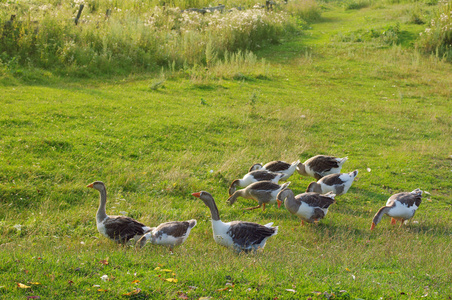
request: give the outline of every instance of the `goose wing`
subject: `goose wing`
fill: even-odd
[[[277,233],[277,227],[268,227],[256,223],[239,221],[235,221],[230,223],[230,228],[226,233],[232,237],[233,242],[241,247],[246,248],[250,247],[254,245],[258,245],[264,241],[267,238]]]
[[[123,216],[111,216],[104,221],[105,230],[107,235],[114,240],[120,242],[126,242],[132,238],[137,235],[143,235],[145,232],[144,228],[147,226],[129,217]]]
[[[331,186],[344,184],[345,180],[344,182],[340,177],[344,174],[338,173],[340,174],[331,174],[321,178],[320,181],[327,185]]]
[[[321,195],[317,193],[312,192],[308,192],[308,193],[301,194],[300,197],[296,197],[296,200],[300,202],[304,202],[310,206],[313,207],[323,208],[323,209],[327,208],[332,204],[336,201],[335,200],[329,197]]]
[[[272,171],[260,170],[256,170],[258,171],[253,171],[249,173],[248,174],[252,175],[256,180],[261,181],[268,181],[273,180],[276,176],[280,175],[284,175],[285,174],[270,172]]]
[[[403,192],[391,196],[388,200],[386,204],[386,206],[394,206],[395,202],[396,201],[397,201],[404,205],[408,207],[408,208],[414,205],[416,205],[418,208],[422,201],[421,199],[421,195],[417,194],[413,194],[408,192]]]
[[[276,172],[286,170],[290,168],[291,164],[281,161],[273,161],[264,165],[264,168],[269,171]]]
[[[336,157],[321,155],[319,155],[312,158],[307,161],[306,162],[313,171],[318,173],[320,174],[326,171],[328,171],[334,168],[338,168],[339,167],[339,163]]]
[[[267,193],[272,191],[277,190],[281,187],[279,184],[274,183],[270,181],[258,181],[260,182],[256,182],[248,186],[248,188],[250,191],[250,193]]]
[[[185,235],[189,229],[193,228],[196,224],[196,220],[191,220],[189,221],[174,221],[168,222],[161,224],[156,228],[155,228],[154,232],[156,232],[155,237],[158,238],[163,235],[170,235],[174,237],[181,237]]]

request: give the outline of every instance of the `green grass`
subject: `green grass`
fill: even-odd
[[[178,73],[136,74],[121,78],[77,79],[55,75],[50,72],[24,69],[21,77],[4,72],[1,78],[0,160],[0,298],[16,300],[38,295],[43,299],[176,299],[208,297],[215,299],[326,299],[399,299],[446,299],[452,295],[450,261],[452,187],[451,172],[451,65],[433,56],[425,56],[413,50],[413,42],[424,26],[405,22],[409,4],[386,5],[382,7],[346,10],[332,6],[326,7],[321,20],[303,35],[257,52],[257,58],[249,64],[238,58],[234,63]],[[299,219],[272,205],[264,211],[241,211],[254,203],[241,199],[232,207],[226,205],[227,186],[256,162],[304,160],[316,154],[327,154],[350,157],[342,171],[359,170],[358,178],[347,194],[339,197],[319,226],[299,227]],[[187,241],[171,255],[164,248],[148,245],[141,251],[116,245],[100,236],[94,225],[99,193],[84,186],[95,180],[105,181],[108,193],[107,213],[117,214],[121,211],[151,226],[167,221],[196,218],[198,222]],[[280,232],[269,240],[263,252],[239,256],[213,242],[208,209],[190,193],[206,189],[215,196],[223,221],[244,220],[263,224],[274,221]],[[371,218],[391,194],[416,188],[428,191],[410,226],[392,229],[387,217],[370,233]],[[400,23],[399,42],[394,45],[372,39],[361,41],[339,39],[361,30],[386,28]],[[302,193],[311,180],[295,175],[290,179],[293,192]],[[17,282],[31,287],[18,288]]]

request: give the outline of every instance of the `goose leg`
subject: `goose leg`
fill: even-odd
[[[402,227],[402,225],[403,225],[405,220],[403,219],[401,219],[401,222],[400,227]]]
[[[391,225],[396,225],[397,221],[395,218],[391,218]]]
[[[261,203],[260,205],[259,205],[255,207],[244,208],[246,209],[244,210],[252,210],[260,208],[262,205]]]
[[[263,210],[264,211],[265,211],[265,207],[266,203],[264,203],[262,204]]]

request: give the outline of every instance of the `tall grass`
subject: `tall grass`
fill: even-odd
[[[448,60],[452,60],[452,3],[448,2],[438,5],[435,16],[430,22],[423,32],[420,33],[420,38],[418,46],[426,52],[433,53],[440,57],[444,57]]]
[[[319,20],[321,16],[321,8],[315,0],[306,0],[302,1],[289,1],[285,7],[285,9],[293,15],[297,16],[300,19],[305,21],[309,23],[314,22]]]
[[[0,58],[3,63],[11,67],[15,63],[25,66],[33,66],[41,68],[59,68],[82,74],[86,72],[103,73],[128,72],[139,69],[146,70],[172,64],[178,67],[212,63],[213,58],[223,58],[225,54],[242,50],[252,50],[260,48],[267,44],[277,43],[282,37],[296,30],[296,22],[283,11],[268,11],[260,7],[243,10],[233,9],[222,12],[218,11],[202,14],[196,12],[182,11],[180,7],[160,6],[149,7],[149,3],[138,5],[136,1],[124,1],[123,6],[114,7],[108,19],[102,9],[106,7],[106,1],[87,1],[87,7],[76,27],[73,20],[78,6],[73,2],[63,2],[57,5],[51,3],[39,6],[28,5],[18,2],[13,5],[8,2],[1,4],[0,23],[5,25],[0,28]],[[7,21],[13,13],[17,15],[14,21]],[[184,7],[191,3],[187,2]]]

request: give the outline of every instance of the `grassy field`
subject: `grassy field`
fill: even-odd
[[[84,79],[59,76],[47,71],[25,73],[19,78],[6,74],[1,78],[0,159],[0,299],[201,299],[379,299],[448,299],[452,297],[451,244],[452,231],[451,64],[437,57],[420,54],[414,48],[417,37],[426,25],[410,23],[413,3],[369,6],[350,10],[328,4],[323,5],[322,19],[303,34],[245,57],[231,60],[231,64],[172,73],[131,75],[127,77]],[[304,160],[316,154],[326,154],[349,158],[342,171],[359,170],[358,178],[346,195],[340,196],[319,225],[299,227],[299,220],[284,209],[271,206],[264,211],[242,211],[255,203],[240,198],[232,207],[225,204],[229,184],[244,174],[253,163],[280,159],[285,161]],[[105,181],[108,193],[107,213],[118,214],[122,211],[150,226],[172,220],[199,220],[188,240],[171,255],[165,248],[148,245],[142,250],[118,246],[100,236],[94,223],[99,194],[85,186],[95,180]],[[210,192],[216,198],[222,221],[242,220],[279,225],[279,234],[268,241],[264,251],[249,255],[237,255],[213,242],[208,208],[190,193],[202,190]],[[391,194],[417,188],[425,191],[422,204],[409,226],[392,228],[387,217],[370,233],[371,218]],[[294,174],[290,179],[291,187],[297,195],[305,190],[311,179]],[[432,6],[418,4],[428,22]]]

